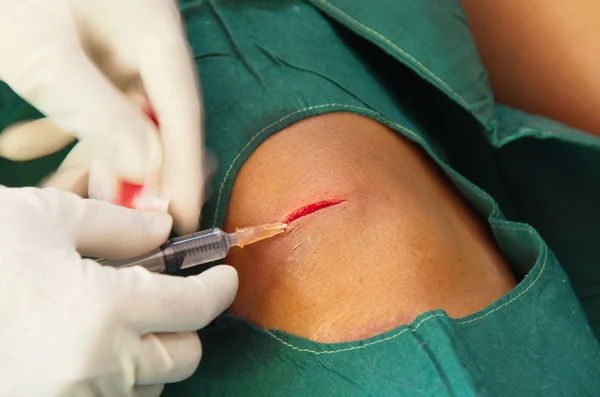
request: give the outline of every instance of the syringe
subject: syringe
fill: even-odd
[[[104,265],[120,268],[136,266],[141,266],[152,272],[170,274],[176,274],[181,270],[225,258],[231,247],[236,246],[242,247],[271,237],[284,232],[287,225],[283,223],[274,223],[244,228],[236,228],[235,233],[227,233],[218,228],[201,231],[169,240],[158,248],[146,254],[129,259],[115,260],[103,259],[96,261]]]

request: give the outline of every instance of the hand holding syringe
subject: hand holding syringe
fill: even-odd
[[[131,259],[115,260],[98,260],[100,264],[119,268],[135,266],[141,266],[152,272],[170,274],[175,274],[184,269],[196,266],[225,258],[231,247],[236,246],[242,247],[274,236],[285,231],[287,224],[283,223],[275,223],[243,228],[236,228],[235,233],[227,233],[218,228],[201,231],[169,240],[155,250],[148,253]]]

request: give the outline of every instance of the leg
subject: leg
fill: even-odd
[[[343,199],[343,203],[323,209],[294,221],[282,236],[231,253],[227,263],[236,267],[240,275],[240,291],[231,311],[263,328],[274,328],[314,340],[328,342],[355,340],[375,335],[411,321],[424,311],[441,308],[453,316],[463,316],[483,308],[507,292],[514,284],[510,271],[498,253],[487,230],[446,179],[418,148],[384,126],[370,119],[346,113],[334,113],[306,119],[287,128],[266,140],[245,163],[235,181],[226,219],[226,228],[278,221],[297,208],[320,200]]]
[[[535,114],[541,114],[578,128],[600,135],[600,34],[600,2],[593,0],[512,0],[496,1],[462,0],[470,24],[483,62],[488,71],[493,90],[499,101]]]

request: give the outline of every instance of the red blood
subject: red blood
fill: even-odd
[[[125,207],[129,208],[133,208],[134,201],[137,196],[140,195],[143,189],[143,185],[135,184],[124,181],[120,181],[118,184],[117,189],[115,196],[114,204]]]
[[[339,204],[346,200],[326,200],[307,205],[296,210],[289,214],[283,221],[283,223],[288,224],[297,219],[317,211],[324,208]]]
[[[158,127],[158,120],[155,114],[151,108],[147,108],[143,110],[145,111],[144,112],[153,123],[154,125]]]
[[[144,186],[139,184],[135,184],[120,180],[117,185],[117,190],[115,193],[115,199],[113,203],[117,205],[129,208],[134,208],[134,200],[140,195],[142,191]],[[158,127],[158,121],[152,109],[148,107],[143,110],[147,117]]]

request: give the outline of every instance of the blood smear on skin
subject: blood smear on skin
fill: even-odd
[[[282,221],[284,224],[288,224],[293,221],[304,216],[308,215],[321,209],[336,205],[346,201],[344,200],[324,200],[326,201],[321,201],[307,205],[296,210],[291,213]]]

